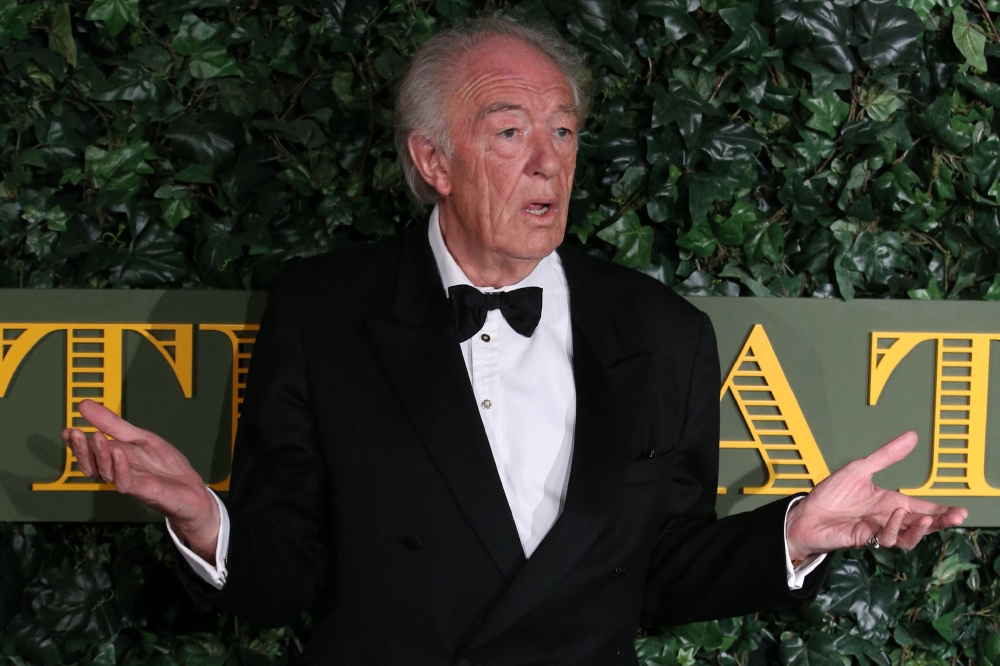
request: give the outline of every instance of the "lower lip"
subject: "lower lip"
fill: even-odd
[[[540,214],[529,213],[526,209],[522,209],[522,213],[526,218],[543,222],[553,220],[556,214],[556,206],[550,205],[544,214]]]

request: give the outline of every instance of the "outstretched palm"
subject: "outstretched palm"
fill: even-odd
[[[793,508],[789,514],[787,533],[790,556],[795,559],[843,548],[863,547],[877,531],[880,545],[911,550],[924,535],[934,531],[960,525],[969,514],[964,508],[945,506],[911,497],[875,486],[872,481],[874,474],[905,458],[917,444],[917,435],[912,430],[892,440],[867,457],[850,462],[817,485],[807,497]]]
[[[70,428],[64,430],[62,436],[66,445],[72,448],[83,472],[89,476],[115,484],[119,492],[133,497],[143,504],[164,515],[178,534],[200,555],[213,559],[219,523],[219,509],[207,487],[182,453],[156,434],[133,426],[105,407],[89,400],[83,400],[79,407],[81,415],[98,430],[90,440],[80,429]]]

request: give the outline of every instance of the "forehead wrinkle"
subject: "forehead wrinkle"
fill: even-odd
[[[466,63],[463,69],[473,71],[456,89],[452,99],[460,103],[472,102],[485,91],[489,98],[495,100],[477,115],[477,119],[483,119],[491,113],[503,110],[524,110],[524,105],[508,100],[512,98],[527,96],[529,102],[540,101],[541,106],[549,106],[545,98],[554,96],[572,99],[572,103],[558,104],[557,111],[577,114],[578,108],[572,88],[561,74],[558,82],[544,81],[545,87],[540,87],[519,72],[499,71],[493,67],[487,66],[484,71],[476,72],[473,63]],[[493,107],[507,104],[506,109]]]

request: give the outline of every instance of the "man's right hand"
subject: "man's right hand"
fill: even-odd
[[[116,485],[118,492],[128,495],[165,516],[176,534],[197,554],[209,563],[214,563],[221,518],[218,505],[210,491],[184,455],[169,443],[154,433],[135,427],[105,407],[90,400],[83,400],[79,407],[80,414],[98,430],[90,440],[80,429],[68,428],[62,431],[63,441],[73,450],[83,473]]]

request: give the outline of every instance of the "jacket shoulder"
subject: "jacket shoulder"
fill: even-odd
[[[284,292],[330,292],[345,288],[355,289],[360,285],[371,285],[394,279],[402,247],[402,240],[394,237],[370,243],[353,245],[297,261],[283,270],[273,290]]]
[[[617,315],[618,320],[633,323],[642,322],[647,325],[641,328],[654,327],[685,330],[700,329],[707,316],[695,306],[657,279],[642,272],[586,253],[577,248],[571,248],[563,251],[564,258],[570,260],[583,270],[594,276],[608,308]]]

